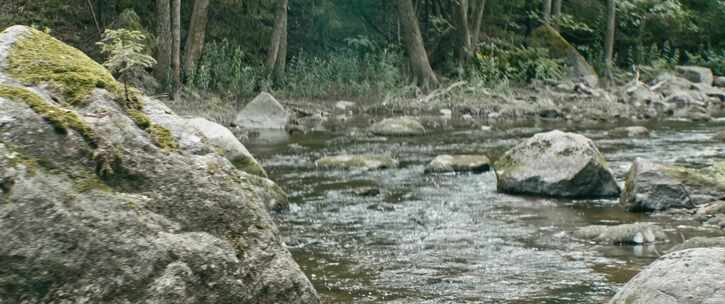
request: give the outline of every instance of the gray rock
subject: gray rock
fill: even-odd
[[[696,66],[676,66],[676,73],[694,83],[701,83],[707,85],[712,85],[713,83],[714,77],[712,72],[709,68]]]
[[[11,127],[0,127],[1,208],[0,213],[0,303],[320,303],[317,294],[280,239],[276,226],[266,210],[271,194],[267,186],[259,186],[259,180],[268,180],[242,172],[202,140],[182,140],[196,132],[182,133],[162,127],[162,122],[182,126],[184,121],[157,100],[143,98],[144,110],[150,125],[143,129],[132,120],[114,95],[102,89],[94,89],[83,107],[65,104],[62,115],[76,115],[76,127],[70,127],[61,132],[27,105],[20,96],[0,97],[0,115],[15,118]],[[46,106],[60,106],[53,100],[61,100],[60,91],[34,87],[40,102]],[[15,27],[21,29],[23,39],[32,33],[34,39],[52,39],[27,27]],[[89,59],[77,58],[86,67],[102,68]],[[55,62],[38,60],[52,69]],[[187,141],[191,150],[184,149],[181,141]],[[13,79],[0,71],[1,79]],[[0,42],[8,37],[0,33]]]
[[[650,132],[647,128],[639,126],[631,126],[629,127],[621,127],[613,129],[608,132],[608,136],[612,137],[621,138],[644,137],[650,137]]]
[[[425,134],[426,130],[420,122],[414,118],[410,117],[399,117],[395,118],[388,118],[374,124],[369,129],[374,135],[383,136],[416,136]]]
[[[715,77],[713,81],[713,86],[721,88],[725,87],[725,77],[721,76],[717,76],[719,77]]]
[[[725,195],[723,184],[724,164],[719,164],[712,167],[698,170],[675,166],[664,165],[641,159],[635,159],[627,175],[625,182],[625,188],[620,198],[620,204],[630,211],[659,211],[674,208],[690,208],[717,200]]]
[[[627,283],[614,297],[609,304],[708,304],[725,303],[725,248],[696,248],[673,252],[659,258]]]
[[[701,215],[708,215],[725,214],[725,201],[721,200],[711,202],[703,205],[699,207],[696,213],[696,214]]]
[[[556,130],[550,132],[537,134],[514,147],[508,151],[494,163],[497,180],[497,189],[501,192],[515,194],[524,194],[543,195],[557,197],[590,198],[618,196],[620,190],[605,159],[591,140],[581,135],[573,133],[567,133]]]
[[[707,220],[704,224],[708,226],[711,226],[716,228],[725,229],[725,214],[718,214]]]
[[[713,140],[723,142],[725,142],[725,130],[721,131],[720,131],[713,136]]]
[[[480,173],[489,171],[490,167],[490,160],[484,155],[440,155],[433,159],[426,167],[425,172],[432,173],[459,172],[469,172]]]
[[[633,224],[624,224],[611,226],[601,225],[595,225],[579,228],[574,234],[575,237],[608,244],[651,244],[653,243],[667,241],[667,237],[662,229],[654,224],[644,223],[637,223]]]
[[[335,108],[342,111],[346,111],[351,108],[355,106],[356,106],[356,104],[355,102],[347,101],[339,101],[335,104]]]
[[[267,177],[267,173],[263,168],[246,148],[234,135],[230,130],[225,127],[206,119],[197,117],[188,119],[187,123],[200,132],[207,139],[209,144],[221,150],[224,156],[228,159],[239,169],[251,174],[263,177]]]
[[[380,169],[393,168],[398,166],[398,161],[387,155],[338,155],[336,156],[328,156],[320,159],[315,163],[318,167],[334,169],[357,170],[375,170]]]
[[[697,237],[686,240],[682,243],[672,247],[668,252],[673,252],[687,249],[696,248],[714,248],[716,247],[721,248],[725,248],[725,237]]]
[[[289,113],[270,93],[262,92],[243,108],[237,115],[235,120],[235,124],[240,127],[248,129],[271,129],[284,130],[288,123],[289,117]]]

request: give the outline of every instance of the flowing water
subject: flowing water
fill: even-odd
[[[442,132],[415,138],[393,138],[383,142],[355,142],[344,136],[312,135],[250,146],[274,179],[289,192],[291,209],[275,216],[285,241],[297,261],[320,293],[324,303],[604,303],[641,268],[684,238],[712,233],[691,222],[664,217],[628,213],[618,207],[616,200],[567,200],[514,196],[497,193],[495,173],[473,174],[423,174],[425,164],[438,154],[483,153],[494,159],[513,145],[538,130],[531,128],[521,128],[507,132],[459,131]],[[652,126],[653,136],[647,139],[607,139],[604,127],[576,131],[593,139],[610,162],[610,166],[620,182],[634,158],[641,157],[668,163],[704,166],[725,156],[725,146],[709,140],[720,126],[718,122],[705,124],[671,124]],[[596,244],[572,239],[570,235],[578,227],[594,224],[617,224],[643,221],[657,222],[667,230],[672,242],[653,246],[620,246]],[[401,161],[400,168],[365,172],[322,170],[315,168],[314,161],[322,156],[342,153],[391,153]]]

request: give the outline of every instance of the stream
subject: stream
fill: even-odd
[[[506,195],[496,192],[496,179],[493,171],[482,174],[424,174],[425,165],[438,154],[485,154],[494,160],[515,144],[539,131],[555,128],[566,130],[566,126],[540,125],[499,131],[462,130],[439,132],[415,138],[391,138],[383,142],[362,142],[327,133],[279,139],[272,142],[253,142],[247,145],[278,183],[290,194],[290,210],[274,215],[283,237],[294,257],[319,292],[323,303],[604,303],[637,272],[684,238],[714,234],[696,223],[671,217],[628,213],[618,206],[617,200],[567,200]],[[647,126],[654,132],[649,139],[609,139],[605,131],[613,126],[599,126],[575,131],[594,140],[606,157],[620,184],[632,161],[637,157],[697,167],[706,166],[725,156],[725,146],[709,139],[725,122],[718,121],[707,123],[665,123]],[[595,224],[615,224],[654,221],[666,229],[671,242],[649,246],[616,246],[572,239],[571,233],[579,227]],[[400,161],[400,168],[362,172],[317,169],[314,163],[320,156],[341,154],[390,153]]]

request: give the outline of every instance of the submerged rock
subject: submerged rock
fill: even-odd
[[[675,246],[670,249],[669,252],[673,252],[687,249],[696,248],[713,248],[717,247],[721,248],[725,248],[725,237],[696,237],[687,240],[682,243]]]
[[[508,151],[494,163],[497,180],[497,189],[501,192],[515,194],[524,194],[543,195],[555,197],[590,198],[610,197],[617,196],[620,190],[608,166],[607,162],[591,140],[581,135],[573,133],[567,133],[556,130],[550,132],[538,134],[517,145]]]
[[[388,118],[374,124],[369,128],[370,132],[379,136],[416,136],[425,134],[426,130],[424,126],[417,120],[411,117],[399,117],[395,118]]]
[[[675,166],[664,165],[641,159],[635,159],[625,180],[625,188],[620,198],[620,204],[630,211],[659,211],[674,208],[690,208],[714,201],[725,196],[725,164],[721,164],[708,168],[698,170]]]
[[[659,258],[627,283],[614,297],[609,304],[690,304],[725,303],[725,290],[723,286],[725,279],[725,248],[697,248],[673,252]]]
[[[30,27],[14,26],[0,34],[0,116],[15,118],[0,126],[0,249],[0,303],[105,303],[320,303],[317,294],[280,239],[277,228],[266,210],[272,196],[269,180],[240,171],[211,145],[189,138],[200,132],[178,132],[162,124],[184,125],[185,121],[156,100],[132,92],[131,100],[122,100],[121,86],[99,65],[78,51]],[[58,70],[66,72],[59,75],[50,72]]]
[[[639,126],[633,126],[629,127],[621,127],[613,129],[607,132],[610,137],[622,138],[643,137],[649,137],[650,132],[647,128]]]
[[[425,172],[432,173],[459,172],[469,172],[480,173],[489,171],[490,167],[490,160],[484,155],[439,155],[429,163],[425,169]]]
[[[701,83],[707,85],[713,85],[714,77],[711,69],[705,67],[693,66],[676,66],[676,73],[694,83]]]
[[[717,133],[713,136],[713,140],[723,142],[725,142],[725,130],[724,130]]]
[[[236,116],[235,123],[239,127],[247,129],[269,129],[284,130],[288,123],[289,117],[289,113],[270,93],[262,92],[244,107]]]
[[[380,169],[393,168],[398,166],[398,161],[387,155],[339,155],[337,156],[330,156],[319,159],[316,163],[317,167],[336,169],[359,170],[375,170]]]
[[[637,223],[633,224],[624,224],[611,226],[601,225],[595,225],[579,228],[574,234],[575,237],[609,244],[651,244],[657,242],[667,241],[667,237],[662,229],[654,224],[644,223]]]

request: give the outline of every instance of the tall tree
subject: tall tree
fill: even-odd
[[[455,27],[455,53],[458,66],[461,67],[468,61],[471,56],[472,49],[471,46],[471,38],[469,30],[470,30],[468,22],[468,5],[467,0],[454,0],[453,9],[453,16]]]
[[[556,17],[560,16],[562,11],[562,0],[553,0],[553,2],[552,15]]]
[[[185,47],[184,62],[184,69],[185,75],[190,76],[195,70],[195,64],[201,56],[204,45],[205,36],[208,18],[208,14],[209,0],[195,0]]]
[[[551,17],[552,5],[552,0],[543,0],[543,12],[542,14],[545,21],[546,22],[548,22],[549,21]]]
[[[613,57],[614,45],[615,29],[616,25],[615,21],[616,17],[616,5],[615,0],[607,0],[608,11],[607,24],[607,31],[605,39],[605,52],[606,74],[607,79],[611,82],[612,76]]]
[[[180,98],[182,86],[181,81],[181,30],[180,32],[181,24],[181,0],[172,0],[171,5],[171,20],[172,42],[172,55],[171,55],[173,71],[173,79],[174,83],[173,88],[173,99],[177,100]]]
[[[486,0],[473,0],[476,5],[474,6],[474,10],[471,14],[473,18],[471,22],[472,23],[471,38],[471,44],[475,52],[479,50],[480,35],[483,18],[483,14],[485,10],[486,4]]]
[[[265,63],[268,68],[276,73],[280,70],[279,66],[285,64],[287,61],[280,58],[282,54],[286,55],[287,42],[282,40],[287,38],[287,24],[288,0],[278,0],[275,15],[276,15],[274,28],[271,36],[270,45],[267,52],[267,57]],[[284,69],[284,65],[280,68]]]
[[[401,33],[410,62],[411,68],[418,85],[425,90],[437,87],[439,83],[437,78],[431,67],[426,51],[424,47],[422,37],[412,0],[397,0],[397,7],[399,15]]]
[[[156,0],[157,27],[156,34],[157,52],[156,57],[157,63],[154,70],[155,77],[163,84],[168,84],[170,71],[171,71],[172,40],[171,27],[171,15],[170,0]]]

